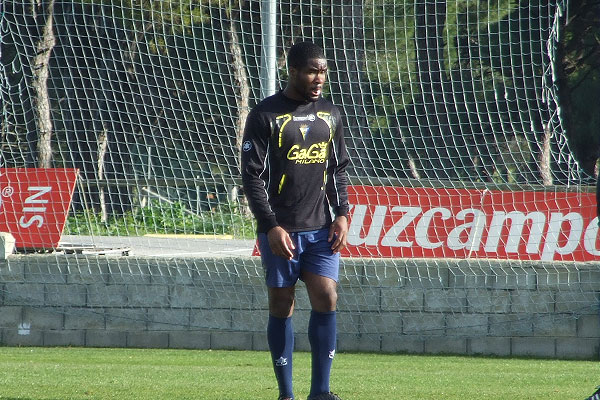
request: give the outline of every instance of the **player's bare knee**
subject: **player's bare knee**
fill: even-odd
[[[336,310],[337,298],[337,293],[334,289],[333,291],[328,291],[315,294],[311,297],[311,305],[313,310],[319,312],[328,312]]]
[[[283,318],[288,317],[292,315],[295,301],[295,293],[292,291],[278,290],[274,290],[269,292],[269,310],[270,314],[274,316],[279,318]]]

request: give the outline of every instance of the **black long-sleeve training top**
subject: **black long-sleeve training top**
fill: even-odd
[[[329,227],[331,220],[330,206],[336,216],[346,216],[348,212],[348,203],[346,167],[349,161],[344,143],[342,119],[338,108],[329,101],[322,98],[315,102],[301,102],[288,98],[281,91],[265,99],[255,106],[248,116],[244,133],[241,156],[243,187],[251,209],[257,221],[257,232],[265,232],[278,225],[290,232],[308,231]]]
[[[599,219],[598,224],[600,227],[600,174],[599,174],[597,179],[596,190],[597,209],[597,215]]]

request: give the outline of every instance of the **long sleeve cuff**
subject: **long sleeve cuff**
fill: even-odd
[[[274,227],[279,225],[274,215],[271,217],[265,218],[258,222],[257,225],[257,231],[259,232],[266,233],[271,229]]]
[[[348,217],[349,210],[349,206],[345,205],[343,206],[341,206],[335,207],[334,212],[336,217],[343,216]]]

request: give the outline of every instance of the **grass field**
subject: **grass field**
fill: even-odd
[[[278,397],[268,352],[65,348],[18,348],[0,347],[0,399],[141,399],[258,400],[274,400]],[[558,400],[583,399],[591,394],[600,381],[600,366],[598,362],[466,357],[339,353],[336,357],[332,377],[332,388],[345,400],[456,399]],[[309,390],[310,358],[309,353],[297,352],[294,357],[294,375],[297,400],[305,400]]]

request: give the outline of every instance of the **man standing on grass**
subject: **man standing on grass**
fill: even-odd
[[[600,227],[600,172],[597,178],[596,189],[597,211],[598,220],[598,224]],[[585,399],[587,400],[600,400],[600,386],[598,386],[596,391],[590,396]]]
[[[267,329],[267,337],[279,390],[279,400],[293,400],[292,373],[292,354],[294,346],[294,332],[291,318],[294,310],[295,288],[298,278],[305,282],[312,309],[309,322],[308,333],[312,356],[312,376],[309,400],[341,400],[338,396],[330,392],[329,381],[332,362],[335,354],[337,285],[339,266],[339,252],[346,246],[348,202],[346,169],[348,158],[344,142],[341,116],[338,108],[321,96],[327,73],[327,63],[322,48],[310,42],[300,42],[290,48],[287,59],[289,77],[285,89],[265,99],[255,106],[247,118],[242,147],[242,175],[244,191],[257,222],[258,241],[268,289],[269,317]]]
[[[599,227],[600,225],[600,170],[597,179],[596,190],[597,210],[597,215],[599,219],[598,222]]]

